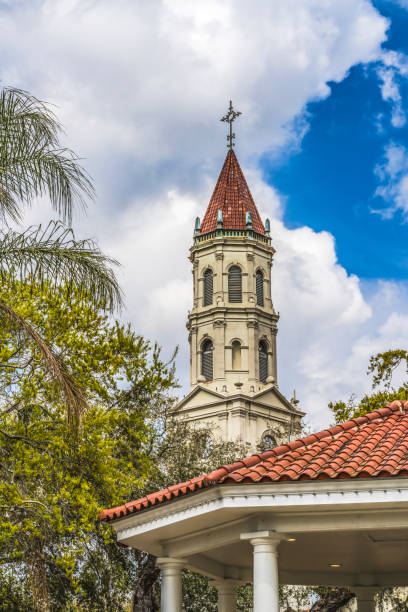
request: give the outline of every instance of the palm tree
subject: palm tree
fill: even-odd
[[[0,234],[0,278],[5,279],[55,284],[64,283],[68,289],[75,287],[96,305],[112,310],[121,304],[121,293],[111,266],[118,263],[103,254],[92,240],[77,240],[70,226],[72,219],[72,213],[75,206],[85,207],[87,200],[94,198],[94,189],[90,178],[78,162],[78,158],[72,150],[60,146],[61,125],[48,105],[22,90],[7,87],[0,90],[0,220],[3,224]],[[37,345],[50,371],[59,382],[68,407],[68,417],[77,423],[86,403],[84,394],[57,354],[41,337],[35,329],[8,304],[0,298],[0,311],[3,316],[27,334]],[[45,228],[39,226],[20,232],[10,228],[9,221],[20,222],[25,207],[30,206],[37,197],[48,195],[53,208],[62,220],[52,222]]]

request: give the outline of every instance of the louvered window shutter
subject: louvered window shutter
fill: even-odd
[[[262,383],[265,383],[268,376],[268,355],[266,343],[262,340],[259,344],[259,378]]]
[[[228,278],[228,286],[229,302],[237,303],[242,301],[242,278],[241,269],[237,266],[232,266],[229,271]]]
[[[204,273],[204,306],[212,305],[213,301],[213,274],[211,270],[207,269]]]
[[[257,271],[256,276],[256,289],[257,305],[264,307],[264,277],[262,272],[261,271]]]
[[[202,356],[201,369],[201,373],[207,381],[213,380],[213,345],[210,340],[206,340],[202,345]]]

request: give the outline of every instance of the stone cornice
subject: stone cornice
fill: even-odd
[[[190,257],[192,257],[196,252],[204,250],[213,250],[217,247],[232,246],[236,248],[238,244],[243,250],[249,247],[254,250],[262,251],[271,258],[272,258],[276,251],[274,247],[264,241],[264,239],[258,240],[255,236],[255,238],[244,236],[211,236],[205,240],[195,241],[194,245],[190,249]]]
[[[354,479],[327,481],[266,482],[257,484],[217,485],[166,502],[161,505],[143,510],[137,513],[111,522],[118,534],[118,540],[174,523],[224,509],[239,508],[248,512],[256,512],[262,509],[281,513],[286,508],[294,509],[299,514],[312,511],[313,515],[318,515],[317,505],[320,507],[323,518],[328,511],[323,508],[332,507],[345,510],[347,506],[373,508],[375,504],[393,504],[398,510],[398,505],[403,505],[405,520],[408,527],[408,477],[388,478]],[[268,524],[273,524],[273,515],[263,515],[269,520]],[[295,521],[297,531],[302,530],[302,523]],[[354,529],[361,528],[355,524]]]
[[[246,305],[240,306],[232,305],[228,305],[224,302],[222,306],[213,305],[211,306],[194,308],[188,315],[189,320],[207,318],[209,319],[222,313],[229,320],[234,319],[238,316],[242,316],[246,318],[251,317],[265,325],[269,326],[272,330],[277,332],[277,323],[279,320],[279,315],[275,313],[272,309],[259,308],[261,307]]]
[[[212,394],[214,398],[207,403],[202,403],[197,406],[187,406],[184,408],[181,404],[187,403],[189,398],[193,396],[191,391],[189,395],[182,399],[178,406],[170,413],[185,417],[185,413],[193,414],[199,411],[212,409],[212,412],[206,416],[206,418],[217,417],[221,411],[220,408],[226,406],[222,410],[226,412],[230,409],[229,405],[240,400],[246,405],[246,410],[262,418],[271,418],[273,415],[274,420],[279,420],[278,414],[294,417],[299,419],[305,414],[296,409],[274,388],[273,389],[279,398],[285,400],[287,406],[278,406],[264,403],[256,396],[262,395],[262,391],[258,392],[255,396],[250,396],[240,393],[229,395],[219,393],[210,389],[203,389],[207,392]],[[288,419],[282,418],[281,423],[287,423]],[[200,385],[194,389],[202,388]],[[193,416],[190,420],[196,420]],[[264,391],[268,391],[267,387]]]

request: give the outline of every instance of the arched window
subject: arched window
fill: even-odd
[[[267,450],[273,448],[277,446],[277,442],[275,437],[271,433],[267,432],[262,438],[262,444],[263,450]]]
[[[204,287],[203,291],[204,297],[204,306],[212,305],[213,301],[213,273],[211,269],[206,269],[204,273]]]
[[[259,378],[262,383],[265,383],[268,376],[268,354],[267,345],[265,341],[261,340],[259,343]]]
[[[241,345],[239,341],[236,340],[232,342],[232,369],[235,370],[240,370],[241,368]]]
[[[228,278],[228,296],[229,302],[236,302],[234,303],[242,302],[242,276],[241,269],[237,266],[233,266],[229,269]]]
[[[201,373],[207,381],[213,380],[213,345],[211,340],[208,339],[203,342],[202,347]]]
[[[259,269],[256,273],[256,291],[257,305],[264,307],[264,276],[263,274]]]

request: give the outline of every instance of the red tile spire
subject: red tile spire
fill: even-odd
[[[217,229],[217,215],[219,210],[222,210],[223,220],[223,229],[236,229],[243,230],[247,229],[246,220],[246,213],[249,212],[252,218],[252,227],[255,232],[264,235],[265,229],[254,201],[234,151],[230,149],[227,154],[225,161],[203,220],[201,227],[201,234],[205,234],[213,231]]]

